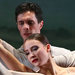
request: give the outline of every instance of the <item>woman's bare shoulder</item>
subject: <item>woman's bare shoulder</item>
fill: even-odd
[[[75,67],[69,67],[70,72],[71,72],[75,73]]]

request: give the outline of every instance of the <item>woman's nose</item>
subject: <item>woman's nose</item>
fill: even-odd
[[[30,58],[35,58],[36,56],[35,55]]]
[[[30,54],[30,58],[35,58],[37,56],[33,55],[35,54],[31,52]]]

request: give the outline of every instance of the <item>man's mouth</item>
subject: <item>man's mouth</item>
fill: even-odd
[[[24,36],[30,36],[32,34],[30,33],[24,33]]]

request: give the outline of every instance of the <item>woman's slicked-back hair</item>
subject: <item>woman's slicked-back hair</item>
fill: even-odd
[[[47,38],[47,37],[42,34],[38,33],[34,34],[33,34],[28,37],[25,41],[30,40],[36,40],[40,41],[43,45],[45,45],[49,44],[49,42]]]

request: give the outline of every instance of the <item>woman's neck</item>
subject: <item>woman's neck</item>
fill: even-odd
[[[51,75],[58,75],[59,73],[60,72],[64,69],[62,68],[56,64],[52,57],[51,56],[50,54],[49,56],[49,64],[50,62],[49,66],[51,66],[50,68],[50,72],[51,70],[53,74]],[[52,66],[52,70],[51,69]]]
[[[62,68],[57,65],[54,61],[50,55],[49,54],[49,59],[47,63],[47,64],[44,65],[40,67],[40,71],[45,74],[48,70],[50,74],[53,75],[57,75],[60,71]],[[47,75],[47,74],[46,73],[46,75]]]

